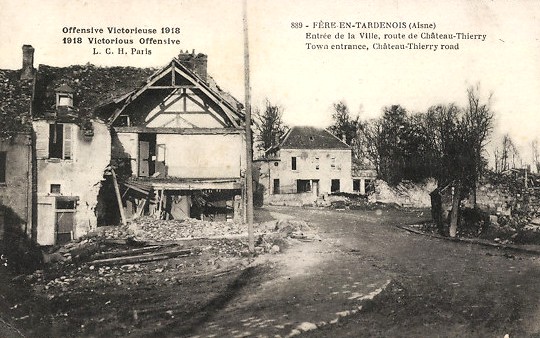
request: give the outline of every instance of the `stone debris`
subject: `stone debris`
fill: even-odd
[[[431,179],[423,183],[403,182],[399,183],[396,187],[391,187],[385,181],[379,180],[375,180],[375,190],[373,194],[369,195],[368,200],[371,203],[395,204],[400,206],[422,208],[431,206],[431,199],[430,194],[437,186],[435,180]]]
[[[147,216],[149,217],[142,217],[136,220],[130,225],[130,229],[138,240],[165,241],[170,241],[187,239],[208,238],[229,237],[243,235],[247,235],[247,225],[233,222],[205,221],[190,218],[183,220],[160,220]]]
[[[168,220],[159,220],[149,217],[142,217],[129,226],[111,226],[98,228],[77,241],[71,242],[44,253],[44,261],[49,267],[45,278],[43,270],[39,270],[30,275],[19,277],[45,290],[58,289],[63,290],[67,288],[75,281],[92,283],[108,281],[119,285],[131,282],[121,277],[127,274],[132,276],[145,271],[141,266],[160,260],[180,260],[184,257],[203,256],[202,261],[196,264],[182,263],[177,264],[177,268],[194,268],[198,265],[201,271],[226,270],[230,260],[235,257],[248,257],[253,255],[248,251],[246,225],[229,222],[212,222],[190,219],[180,221]],[[288,245],[288,241],[319,239],[307,222],[290,219],[260,223],[255,225],[256,241],[256,254],[267,253],[278,254]],[[162,266],[152,271],[159,274],[168,269]],[[50,276],[57,273],[58,277]]]
[[[307,322],[302,322],[297,328],[297,329],[305,332],[317,329],[317,325],[313,323]]]
[[[15,278],[29,284],[37,294],[41,294],[47,300],[63,299],[70,291],[91,289],[96,290],[105,287],[120,287],[128,289],[153,280],[156,287],[182,284],[186,275],[193,279],[210,277],[216,279],[246,268],[253,259],[253,254],[248,250],[247,236],[243,236],[246,225],[227,222],[209,222],[197,220],[167,221],[145,217],[130,226],[101,227],[76,241],[57,247],[53,247],[43,254],[46,264],[45,269],[36,271],[32,274],[19,276]],[[289,219],[256,224],[256,254],[279,254],[289,245],[299,240],[319,238],[306,222]],[[143,309],[136,309],[133,316],[135,321],[139,320]],[[257,326],[266,326],[270,324],[261,322],[250,324]]]
[[[237,238],[242,237],[247,237],[247,225],[242,223],[201,221],[196,219],[188,219],[179,221],[175,220],[159,220],[149,217],[143,217],[138,219],[130,225],[130,229],[133,234],[135,239],[139,241],[154,241],[158,242],[197,239]],[[255,224],[254,229],[255,235],[262,237],[274,236],[313,240],[318,239],[314,232],[305,221],[286,219],[287,220],[272,221]],[[269,249],[273,249],[271,245]]]

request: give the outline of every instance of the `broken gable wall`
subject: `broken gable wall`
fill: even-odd
[[[84,132],[77,124],[71,123],[72,129],[72,159],[57,159],[49,158],[48,148],[49,138],[49,125],[53,121],[41,120],[34,120],[33,125],[36,136],[37,187],[38,209],[37,242],[42,245],[52,245],[56,243],[56,209],[55,202],[56,198],[63,196],[77,199],[73,223],[73,238],[78,238],[97,226],[97,218],[95,210],[99,191],[105,168],[109,165],[111,157],[111,139],[108,125],[98,121],[92,121],[94,136],[84,136]],[[51,184],[60,184],[60,193],[51,193]]]
[[[158,154],[156,160],[165,164],[167,173],[160,173],[160,177],[168,176],[187,179],[196,178],[240,178],[240,172],[246,168],[245,153],[245,135],[242,129],[228,128],[225,120],[215,112],[211,105],[193,93],[176,93],[170,95],[147,113],[138,106],[134,106],[132,114],[136,116],[131,120],[144,126],[135,133],[130,127],[117,127],[113,135],[113,145],[112,156],[116,159],[128,159],[134,176],[138,176],[140,132],[155,134],[156,144],[162,153]]]

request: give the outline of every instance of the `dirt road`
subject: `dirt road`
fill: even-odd
[[[321,241],[294,243],[282,253],[262,255],[255,259],[229,256],[228,261],[215,262],[201,256],[143,264],[136,268],[92,270],[87,266],[77,267],[69,278],[60,281],[61,288],[54,298],[44,296],[27,286],[13,287],[1,281],[0,316],[11,331],[9,336],[44,337],[103,337],[120,336],[143,337],[285,337],[300,334],[307,337],[503,337],[506,333],[511,337],[532,337],[540,335],[539,287],[540,257],[416,235],[396,228],[395,224],[411,224],[428,219],[427,211],[384,210],[356,211],[272,207],[258,212],[258,219],[281,218],[306,219],[319,234]]]
[[[214,336],[291,336],[299,333],[308,337],[504,337],[506,333],[511,337],[534,337],[540,334],[539,289],[540,259],[534,256],[419,236],[396,228],[394,224],[409,224],[423,220],[428,216],[425,211],[408,212],[391,210],[381,211],[338,211],[274,207],[270,209],[274,214],[287,215],[307,220],[320,232],[323,242],[300,245],[292,249],[277,262],[279,274],[274,279],[248,286],[237,299],[215,315],[210,323],[193,332],[195,336],[203,337]],[[373,301],[368,301],[373,295],[377,295]]]
[[[383,211],[380,215],[376,212],[295,210],[283,209],[283,213],[292,213],[315,224],[323,237],[331,239],[344,255],[348,252],[356,255],[358,261],[371,262],[372,267],[392,280],[388,288],[369,308],[356,315],[347,317],[335,325],[311,332],[308,337],[501,337],[508,333],[510,337],[540,337],[540,257],[430,238],[404,232],[392,226],[398,222],[409,222],[413,219],[402,216],[398,220],[394,211]]]

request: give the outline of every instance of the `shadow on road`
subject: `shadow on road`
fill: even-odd
[[[193,308],[193,316],[189,323],[177,321],[165,326],[161,329],[154,332],[152,336],[156,337],[173,336],[184,336],[192,334],[203,325],[211,320],[214,316],[217,313],[224,308],[234,299],[239,295],[243,288],[249,284],[255,276],[258,276],[260,272],[256,267],[248,267],[242,271],[236,279],[222,292],[216,297],[212,299],[205,305],[201,308]]]

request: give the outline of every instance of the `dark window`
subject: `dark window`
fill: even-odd
[[[130,123],[130,119],[128,115],[120,115],[115,122],[116,126],[123,127],[127,127],[131,126]]]
[[[309,180],[297,180],[297,192],[300,193],[307,192],[311,192],[311,181]]]
[[[338,179],[332,179],[331,182],[331,192],[339,192],[340,190],[340,180]]]
[[[72,150],[71,125],[67,124],[59,124],[55,123],[50,125],[49,132],[49,158],[68,159],[72,159]]]
[[[63,124],[50,124],[49,139],[49,158],[62,158],[63,150]]]
[[[297,159],[296,157],[292,157],[291,159],[292,163],[291,161],[292,165],[291,166],[292,170],[297,170]]]
[[[60,194],[61,192],[61,185],[59,184],[51,184],[50,187],[50,193],[55,194]]]
[[[65,199],[57,198],[56,203],[56,209],[76,209],[76,200],[69,199]]]
[[[0,183],[4,183],[6,182],[6,178],[7,156],[7,152],[0,152]]]
[[[361,181],[360,179],[354,179],[353,182],[353,191],[357,192],[360,191],[360,187]]]
[[[280,180],[278,179],[274,179],[273,182],[273,194],[279,194],[280,192]]]

